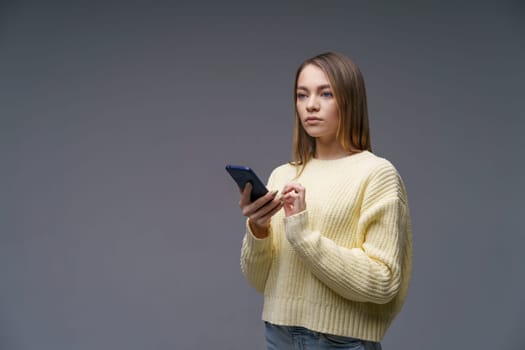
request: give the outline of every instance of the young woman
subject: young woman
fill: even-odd
[[[359,68],[346,56],[335,53],[324,53],[305,61],[298,69],[295,81],[295,105],[294,162],[275,168],[268,181],[269,194],[250,203],[251,186],[247,184],[241,195],[240,205],[243,215],[248,218],[241,253],[241,269],[253,287],[264,294],[263,318],[266,329],[266,341],[268,350],[301,349],[381,349],[380,342],[392,321],[401,308],[406,297],[412,265],[412,235],[406,191],[399,174],[391,163],[371,152],[365,84]]]

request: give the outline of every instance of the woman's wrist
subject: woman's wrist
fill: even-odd
[[[269,225],[265,226],[261,226],[256,224],[249,219],[248,222],[249,227],[252,233],[255,237],[259,239],[263,239],[269,236]]]

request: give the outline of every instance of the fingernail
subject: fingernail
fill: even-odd
[[[279,191],[278,190],[274,190],[273,192],[272,190],[272,196],[276,196]]]

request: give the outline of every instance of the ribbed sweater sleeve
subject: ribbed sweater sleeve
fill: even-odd
[[[392,300],[400,290],[402,254],[408,215],[404,187],[395,169],[389,165],[377,168],[366,185],[358,219],[357,235],[364,238],[357,248],[347,248],[338,245],[318,231],[309,229],[309,212],[305,211],[285,219],[285,229],[287,238],[296,253],[311,272],[327,286],[342,297],[353,301],[383,304]]]
[[[262,293],[264,290],[269,271],[271,265],[272,255],[271,238],[269,237],[262,239],[256,238],[250,231],[248,224],[247,223],[246,233],[243,239],[241,251],[241,269],[244,275],[252,286],[258,291]]]
[[[251,231],[248,221],[247,219],[246,224],[245,234],[242,242],[240,262],[242,272],[251,285],[258,291],[262,293],[264,290],[268,276],[271,264],[273,252],[272,242],[271,227],[270,228],[270,235],[263,239],[256,238]],[[273,172],[268,181],[267,188],[272,189]]]

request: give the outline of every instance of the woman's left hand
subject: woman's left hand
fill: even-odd
[[[299,213],[306,210],[305,191],[304,187],[297,183],[289,183],[284,186],[282,193],[282,198],[284,205],[285,216],[288,217]]]

